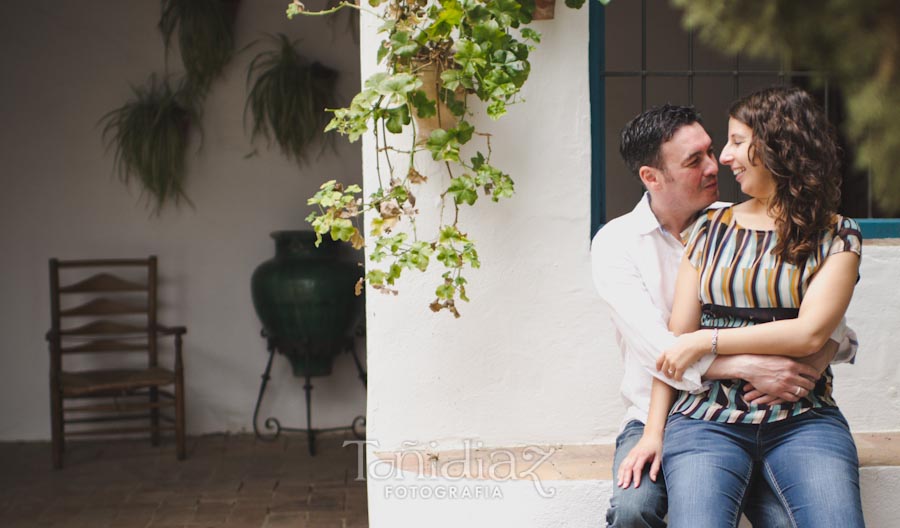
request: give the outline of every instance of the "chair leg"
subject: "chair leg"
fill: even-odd
[[[185,435],[185,414],[184,391],[183,375],[179,371],[176,376],[175,389],[175,426],[176,448],[177,460],[183,460],[186,458]]]
[[[160,415],[158,406],[159,400],[158,387],[151,387],[149,390],[149,400],[152,406],[150,410],[151,430],[151,444],[154,446],[158,446],[160,441]]]
[[[54,469],[61,469],[63,464],[64,439],[63,436],[63,421],[61,396],[56,388],[51,386],[51,415],[52,463]]]

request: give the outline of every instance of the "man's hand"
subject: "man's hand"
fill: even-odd
[[[784,402],[795,402],[809,393],[815,386],[815,381],[820,377],[820,372],[813,367],[802,362],[780,356],[747,355],[741,357],[745,363],[741,377],[748,382],[745,388],[744,400],[749,403],[759,405],[765,404],[769,405]]]
[[[829,339],[820,351],[812,355],[795,360],[779,356],[744,356],[749,363],[745,368],[747,373],[741,377],[749,382],[745,387],[744,401],[755,405],[781,403],[785,401],[794,402],[807,395],[833,358],[838,348],[838,343]]]

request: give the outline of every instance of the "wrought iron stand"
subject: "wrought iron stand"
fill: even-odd
[[[350,426],[313,429],[311,423],[311,392],[313,388],[310,373],[310,364],[312,349],[307,342],[287,342],[269,337],[263,331],[262,335],[267,341],[267,347],[269,354],[255,407],[253,418],[253,426],[256,437],[265,441],[273,441],[278,438],[282,431],[291,432],[302,432],[307,434],[309,453],[314,456],[316,452],[315,447],[316,434],[322,432],[349,430],[359,439],[363,439],[365,435],[366,420],[364,416],[356,416]],[[274,354],[276,350],[283,355],[287,350],[303,352],[306,364],[304,389],[305,393],[307,424],[305,428],[282,426],[279,420],[274,417],[267,417],[264,423],[266,432],[261,432],[258,426],[258,415],[261,403],[269,381]],[[367,375],[357,355],[354,338],[347,338],[342,350],[352,355],[360,380],[367,387]]]

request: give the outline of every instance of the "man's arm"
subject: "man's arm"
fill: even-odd
[[[594,239],[591,250],[592,264],[592,273],[596,289],[609,310],[614,324],[632,352],[648,372],[676,389],[694,391],[703,389],[701,376],[714,357],[704,358],[685,371],[682,381],[674,381],[663,376],[655,369],[655,362],[660,352],[672,346],[676,338],[668,331],[667,315],[655,305],[638,268],[625,248],[610,247],[604,243],[604,234],[602,230]]]
[[[797,360],[781,356],[751,355],[717,356],[705,373],[704,380],[743,379],[750,383],[744,398],[748,403],[767,404],[780,400],[795,402],[814,388],[815,382],[832,359],[839,345],[830,339],[819,353]]]
[[[806,293],[796,318],[780,320],[748,327],[718,330],[705,329],[680,336],[675,346],[663,352],[657,362],[657,368],[663,371],[674,371],[673,378],[679,379],[684,369],[708,353],[711,341],[717,339],[719,354],[726,355],[749,354],[778,355],[800,358],[815,354],[825,345],[841,321],[850,301],[858,274],[859,255],[848,251],[830,256],[817,272]],[[679,304],[676,297],[675,308]],[[673,319],[677,314],[673,310]]]

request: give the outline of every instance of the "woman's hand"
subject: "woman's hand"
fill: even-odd
[[[661,466],[662,448],[662,437],[645,433],[639,441],[632,449],[620,465],[617,474],[617,485],[622,488],[628,488],[633,481],[635,488],[639,488],[643,467],[650,462],[649,478],[655,483]]]
[[[678,337],[674,345],[659,356],[656,363],[657,370],[670,379],[681,381],[685,371],[711,350],[712,331],[706,330],[698,330]]]

